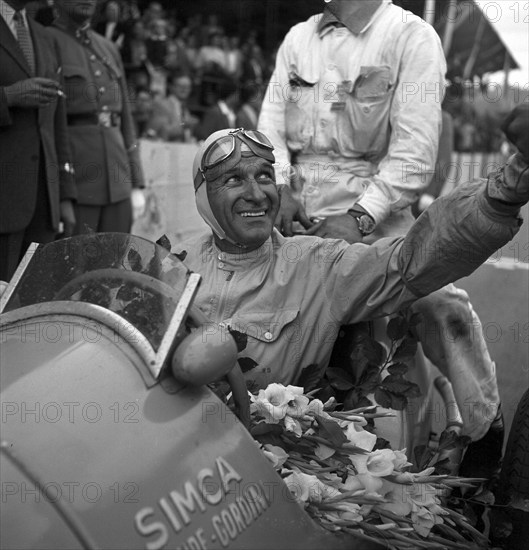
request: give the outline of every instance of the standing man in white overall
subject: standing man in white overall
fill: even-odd
[[[258,129],[268,135],[275,148],[277,184],[282,184],[281,209],[275,225],[286,235],[292,235],[292,221],[298,221],[313,235],[371,244],[381,237],[404,235],[413,223],[411,208],[433,175],[441,127],[441,110],[446,64],[439,38],[432,27],[416,16],[384,0],[326,0],[325,12],[291,28],[278,52],[275,69],[265,96]],[[499,399],[495,370],[484,341],[480,323],[469,302],[466,293],[451,285],[415,303],[412,310],[422,312],[424,321],[419,327],[421,344],[425,353],[451,382],[464,420],[463,432],[475,441],[483,438],[498,413]],[[429,431],[424,420],[432,411],[424,410],[407,416],[415,443],[423,442]],[[432,391],[424,371],[423,391]]]

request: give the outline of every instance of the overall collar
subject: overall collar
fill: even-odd
[[[243,249],[239,252],[233,253],[225,252],[218,248],[212,234],[210,242],[214,256],[217,262],[223,262],[222,269],[229,271],[238,271],[245,270],[258,265],[270,263],[274,252],[274,244],[271,236],[258,248],[248,252]]]
[[[358,10],[351,16],[347,18],[340,18],[336,12],[336,8],[332,2],[325,7],[323,14],[318,23],[317,30],[320,38],[329,32],[334,28],[339,27],[346,27],[352,34],[357,35],[361,34],[367,30],[375,19],[379,16],[381,12],[387,8],[393,2],[390,0],[383,0],[380,4],[372,2],[363,2]]]

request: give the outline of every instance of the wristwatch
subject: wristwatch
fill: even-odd
[[[347,211],[347,215],[348,214],[357,220],[359,230],[363,237],[371,234],[375,230],[376,224],[373,218],[368,214],[364,212],[355,209],[351,209]]]

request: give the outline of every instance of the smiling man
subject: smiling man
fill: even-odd
[[[196,154],[193,169],[197,209],[212,231],[178,247],[176,252],[187,251],[185,265],[204,276],[195,303],[212,321],[204,330],[204,341],[222,327],[230,329],[236,335],[239,345],[239,362],[248,381],[262,388],[272,382],[295,383],[304,368],[315,364],[323,371],[328,363],[340,326],[393,313],[444,285],[470,273],[513,237],[521,222],[518,217],[519,206],[529,199],[529,178],[526,159],[519,154],[511,158],[507,166],[483,181],[460,186],[453,194],[436,201],[414,225],[405,237],[382,239],[371,245],[309,236],[284,237],[273,227],[280,200],[275,182],[273,148],[267,137],[259,132],[227,129],[211,134]],[[396,441],[406,441],[407,426],[403,425],[403,435],[395,434]]]
[[[200,213],[213,228],[217,238],[217,244],[223,251],[236,254],[243,250],[249,252],[261,246],[270,236],[279,208],[279,199],[278,190],[275,184],[273,147],[269,141],[262,133],[251,131],[228,131],[216,132],[210,136],[195,159],[194,167],[197,204]],[[202,185],[204,178],[209,184]]]

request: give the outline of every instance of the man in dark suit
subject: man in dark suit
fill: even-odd
[[[76,196],[72,165],[68,145],[64,96],[59,84],[61,69],[56,43],[46,29],[26,16],[24,8],[28,0],[0,0],[0,279],[10,280],[21,257],[31,241],[48,242],[54,239],[63,221],[65,235],[71,234],[75,225],[75,218],[72,203]]]
[[[90,20],[95,10],[97,0],[54,0],[58,16],[49,30],[58,42],[62,56],[69,139],[73,157],[77,190],[76,216],[77,220],[76,234],[92,230],[98,232],[129,232],[133,221],[133,209],[137,215],[144,208],[145,200],[141,190],[144,186],[139,154],[122,61],[116,46],[90,28]]]
[[[240,97],[237,85],[233,80],[226,78],[222,78],[216,83],[215,88],[217,99],[216,103],[206,110],[201,121],[195,130],[195,137],[199,140],[205,140],[208,136],[217,131],[235,126],[236,122],[236,113],[240,105]]]

